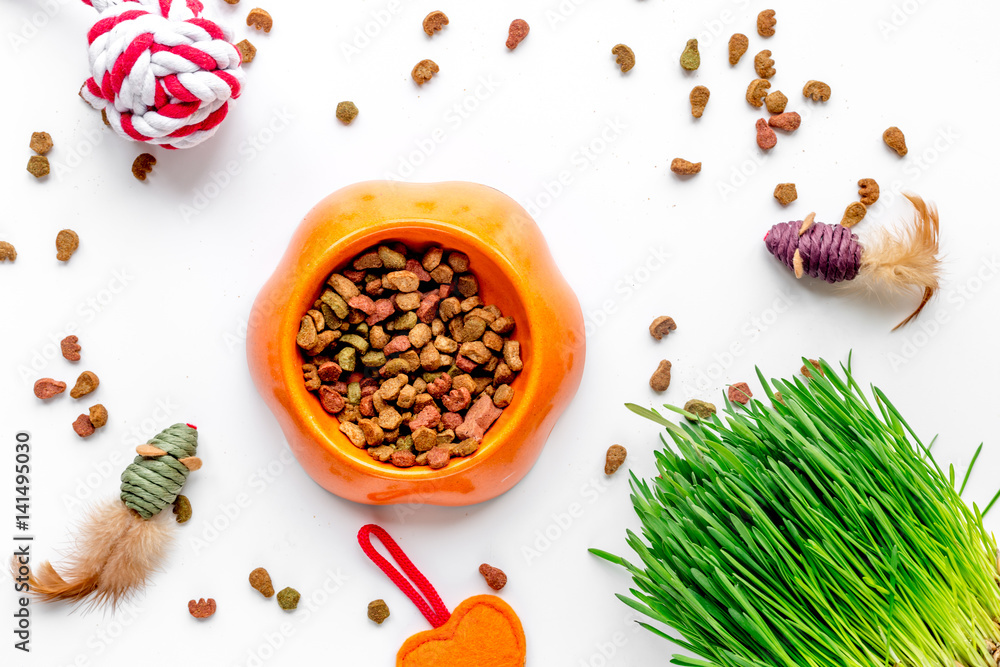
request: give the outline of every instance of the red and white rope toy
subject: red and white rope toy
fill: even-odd
[[[244,80],[241,55],[231,41],[231,33],[217,24],[199,16],[204,6],[197,0],[82,0],[99,11],[100,15],[88,34],[91,77],[84,83],[80,95],[97,110],[104,110],[111,127],[123,138],[177,149],[192,147],[211,137],[227,114],[230,100],[239,97]]]

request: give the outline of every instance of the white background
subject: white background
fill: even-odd
[[[756,363],[771,377],[795,373],[801,355],[843,361],[853,349],[856,374],[883,387],[922,435],[940,434],[936,456],[962,473],[978,442],[987,441],[967,498],[985,504],[997,486],[996,407],[997,255],[995,29],[1000,12],[996,2],[903,1],[777,2],[777,35],[765,41],[754,32],[758,6],[742,0],[680,3],[655,0],[464,2],[270,2],[274,31],[253,35],[241,22],[253,4],[207,0],[207,16],[220,17],[259,47],[245,90],[216,138],[186,153],[152,150],[160,161],[146,184],[133,179],[129,165],[142,148],[113,136],[76,93],[86,74],[85,35],[95,12],[76,0],[3,0],[0,9],[5,99],[0,135],[0,238],[17,246],[19,260],[0,266],[0,386],[4,541],[13,534],[13,435],[26,429],[33,439],[32,524],[37,557],[56,556],[86,501],[117,496],[118,477],[136,444],[174,421],[197,423],[205,466],[187,485],[195,519],[180,528],[171,558],[145,594],[115,615],[33,605],[32,654],[12,650],[13,594],[4,592],[3,661],[45,666],[130,664],[139,655],[149,664],[277,664],[390,665],[403,639],[430,626],[361,553],[354,538],[359,526],[375,520],[389,529],[451,605],[486,590],[476,566],[485,561],[504,568],[511,581],[501,595],[519,612],[527,632],[529,665],[662,665],[674,648],[639,628],[613,593],[627,590],[627,577],[585,552],[591,545],[623,552],[625,528],[635,527],[625,470],[606,480],[602,467],[607,445],[623,443],[633,472],[651,475],[657,430],[623,410],[625,400],[650,405],[702,397],[719,403],[725,383],[752,379]],[[289,457],[278,427],[250,384],[242,340],[250,305],[302,216],[320,198],[346,184],[396,174],[413,181],[466,180],[489,184],[531,205],[563,271],[581,299],[590,332],[584,384],[530,475],[495,501],[464,509],[365,507],[337,499],[314,484]],[[863,176],[877,179],[884,195],[856,231],[863,237],[910,214],[900,191],[915,191],[940,206],[946,274],[942,291],[913,325],[889,333],[915,304],[915,296],[878,303],[794,277],[767,253],[760,239],[772,224],[816,212],[819,220],[837,222]],[[805,120],[766,155],[754,145],[755,112],[743,99],[755,52],[772,49],[778,73],[773,82]],[[43,406],[30,392],[34,379],[49,376],[70,382],[85,368],[101,376],[101,389],[83,402],[63,396]],[[260,564],[269,568],[277,587],[293,586],[305,595],[300,609],[288,615],[250,589],[245,577]],[[24,171],[31,131],[51,132],[53,174],[38,183]],[[109,407],[110,425],[84,442],[69,424],[96,400]],[[54,238],[66,226],[79,232],[82,247],[67,265],[55,261]],[[662,397],[649,391],[647,379],[661,357],[673,361],[674,383]],[[676,62],[688,38],[700,38],[703,67],[689,75]],[[504,46],[508,23],[518,16],[532,24],[530,37],[512,54]],[[738,67],[728,66],[726,44],[733,31],[750,35],[750,50]],[[56,343],[69,332],[80,335],[84,360],[73,366],[58,355]],[[424,57],[436,60],[442,72],[420,89],[408,78],[411,67]],[[422,33],[420,20],[432,9],[446,10],[452,24],[431,40]],[[881,143],[889,124],[904,129],[911,153],[901,160]],[[609,50],[620,41],[634,48],[638,65],[626,76],[617,71]],[[834,94],[826,105],[805,100],[799,92],[807,79],[828,81]],[[667,170],[675,155],[705,163],[701,175],[683,182]],[[680,329],[658,344],[645,332],[650,319],[672,314]],[[186,613],[189,598],[216,598],[217,616],[201,624]],[[713,91],[703,119],[690,118],[687,96],[697,83]],[[388,600],[393,616],[380,628],[366,620],[366,604],[378,596]],[[776,182],[796,181],[800,199],[784,211],[771,197]],[[357,103],[361,116],[348,128],[334,120],[334,105],[345,98]],[[567,185],[552,198],[545,189],[563,173]],[[445,141],[427,143],[439,127]]]

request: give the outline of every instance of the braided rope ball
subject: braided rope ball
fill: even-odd
[[[197,0],[82,0],[101,12],[88,34],[91,77],[84,84],[79,94],[96,109],[105,111],[108,124],[123,138],[176,149],[193,147],[212,136],[228,113],[229,101],[239,96],[244,82],[241,54],[232,43],[229,31],[200,15],[204,6]]]
[[[863,248],[858,239],[847,227],[825,223],[815,223],[801,234],[802,220],[775,224],[765,237],[765,244],[769,252],[789,268],[795,271],[795,252],[799,253],[804,274],[824,280],[829,283],[853,280],[860,271]]]

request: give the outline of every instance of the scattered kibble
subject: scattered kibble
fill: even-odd
[[[298,591],[290,587],[286,587],[277,593],[277,600],[279,605],[282,609],[287,611],[296,609],[301,596]]]
[[[185,523],[191,519],[193,512],[190,501],[185,495],[177,495],[174,501],[172,513],[176,515],[176,523]]]
[[[272,597],[275,593],[270,575],[264,567],[258,567],[251,572],[249,576],[249,582],[252,587],[259,592],[266,598]]]
[[[260,8],[255,8],[249,12],[246,21],[246,26],[254,28],[258,30],[262,30],[266,33],[269,33],[273,26],[273,20],[270,14],[266,11]]]
[[[698,39],[691,39],[687,41],[685,48],[680,57],[680,63],[683,69],[690,71],[697,70],[700,66],[700,56],[698,48]]]
[[[8,261],[14,262],[17,257],[17,253],[15,247],[8,242],[0,242],[0,262]]]
[[[707,87],[699,85],[693,88],[689,96],[691,107],[691,113],[694,118],[701,118],[710,98],[710,92]]]
[[[767,120],[762,118],[757,120],[756,125],[756,141],[758,146],[763,150],[768,150],[774,147],[777,142],[777,138],[775,132],[769,125]]]
[[[358,115],[359,111],[356,105],[351,101],[343,101],[338,104],[336,110],[336,118],[344,124],[346,125],[350,125]]]
[[[244,39],[235,45],[239,53],[240,51],[242,64],[247,64],[253,61],[256,55],[257,49],[248,39]]]
[[[65,382],[58,381],[51,378],[44,378],[35,382],[33,389],[35,396],[40,399],[45,400],[50,399],[62,393],[66,390],[67,386]]]
[[[27,166],[27,171],[36,178],[41,178],[47,176],[50,172],[50,168],[48,158],[44,156],[35,155],[30,157]]]
[[[801,124],[801,116],[796,112],[786,112],[771,116],[768,120],[768,126],[787,132],[794,132]]]
[[[775,199],[783,206],[786,206],[793,202],[797,199],[797,189],[795,183],[780,183],[775,187],[774,194]]]
[[[878,184],[874,179],[868,178],[863,178],[858,181],[860,202],[866,206],[870,206],[878,201],[880,194],[880,189]]]
[[[40,155],[45,155],[50,151],[54,144],[50,135],[46,132],[34,132],[31,137],[29,144],[29,147],[35,152]]]
[[[412,78],[417,84],[421,86],[431,80],[434,75],[440,71],[439,66],[433,60],[425,59],[417,63],[411,71]]]
[[[769,79],[775,75],[776,71],[774,67],[775,62],[772,58],[772,52],[769,50],[763,50],[754,57],[754,64],[755,70],[759,78]]]
[[[729,40],[729,63],[733,66],[737,65],[742,57],[748,49],[749,45],[749,41],[747,36],[741,33],[734,33]]]
[[[107,423],[109,415],[107,410],[103,404],[96,404],[89,408],[89,417],[90,421],[95,428],[103,428]]]
[[[763,101],[767,94],[768,89],[770,89],[771,84],[768,80],[759,78],[752,81],[747,88],[746,97],[747,102],[752,106],[756,108],[761,108],[764,103]]]
[[[623,44],[618,44],[610,50],[616,57],[616,64],[618,64],[622,73],[625,73],[631,70],[635,64],[635,55],[631,48]]]
[[[131,171],[133,175],[137,180],[144,181],[147,179],[147,175],[152,172],[152,168],[157,162],[155,157],[148,153],[142,153],[136,157],[133,162]]]
[[[822,367],[819,361],[814,359],[808,359],[809,363],[814,369],[819,371],[821,375],[825,376],[825,372]],[[810,369],[804,364],[800,369],[800,373],[806,377],[811,379],[813,376]]]
[[[509,50],[513,50],[528,36],[530,29],[529,23],[522,19],[516,19],[510,24],[508,37],[506,42],[506,46]]]
[[[82,348],[79,344],[78,336],[72,335],[66,337],[60,342],[60,346],[62,355],[66,360],[73,361],[79,361],[81,357],[80,353]]]
[[[224,1],[231,5],[235,5],[239,3],[240,0],[226,0]]]
[[[388,606],[383,599],[376,599],[368,604],[367,614],[369,619],[380,625],[390,616],[390,611]]]
[[[87,414],[80,414],[76,420],[72,424],[73,429],[79,437],[84,438],[88,437],[93,434],[96,430],[95,426],[91,422]]]
[[[908,152],[905,141],[905,137],[903,133],[898,127],[892,126],[885,130],[883,134],[883,139],[886,145],[896,152],[900,157],[905,156]]]
[[[422,25],[424,32],[429,36],[433,36],[435,32],[441,31],[445,26],[449,24],[449,20],[446,14],[440,10],[436,10],[429,13],[424,19]]]
[[[853,202],[847,206],[840,224],[849,228],[857,224],[866,216],[867,210],[866,206],[860,202]]]
[[[618,444],[614,444],[609,447],[607,451],[604,471],[606,475],[611,475],[615,473],[623,463],[627,456],[627,452],[626,448]]]
[[[500,591],[507,585],[507,575],[500,569],[484,563],[479,566],[479,572],[484,578],[488,586],[495,591]]]
[[[730,402],[740,403],[738,404],[746,405],[752,397],[752,393],[747,383],[743,382],[739,382],[729,386],[727,392],[727,396]]]
[[[660,392],[666,391],[669,387],[671,379],[671,369],[672,365],[670,361],[666,360],[661,360],[656,370],[651,377],[649,383],[650,387],[655,391]]]
[[[714,404],[698,399],[692,399],[686,402],[683,409],[687,412],[693,414],[698,419],[693,419],[687,417],[690,421],[705,420],[710,419],[716,412],[716,408]]]
[[[76,400],[95,391],[98,387],[100,383],[97,375],[90,371],[84,371],[78,378],[74,387],[70,392],[70,396]]]
[[[687,160],[678,157],[673,159],[670,166],[670,170],[674,173],[679,175],[686,176],[698,174],[701,170],[702,164],[701,162],[693,163]]]
[[[649,327],[649,333],[654,339],[659,340],[666,336],[677,328],[676,324],[673,318],[668,316],[657,316],[652,322]]]
[[[784,112],[788,101],[787,97],[780,91],[775,91],[767,94],[765,98],[765,105],[769,113],[774,114],[780,114]]]
[[[216,612],[217,605],[215,600],[211,598],[207,599],[202,598],[197,601],[193,600],[189,601],[188,606],[189,612],[194,618],[202,619],[210,617]]]
[[[810,80],[805,85],[803,89],[803,95],[815,101],[825,102],[830,99],[832,92],[830,86],[820,81],[814,80]]]
[[[757,19],[757,30],[759,35],[763,37],[769,37],[775,35],[775,27],[777,22],[775,16],[776,12],[772,9],[768,9],[759,13]]]

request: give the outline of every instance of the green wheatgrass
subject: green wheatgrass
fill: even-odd
[[[632,500],[642,525],[641,535],[628,530],[627,542],[640,559],[639,565],[597,549],[591,552],[628,570],[635,585],[621,601],[653,620],[675,629],[678,638],[643,622],[642,626],[703,658],[674,655],[674,664],[704,667],[873,667],[880,665],[923,667],[997,667],[989,648],[1000,636],[1000,595],[995,537],[984,529],[982,518],[998,498],[994,497],[983,512],[961,500],[968,473],[956,490],[954,467],[945,472],[883,393],[873,386],[874,406],[852,377],[849,362],[842,375],[823,361],[824,376],[772,382],[784,403],[779,402],[761,373],[757,372],[770,404],[754,399],[745,408],[727,403],[725,412],[699,424],[672,423],[655,411],[628,404],[629,409],[664,426],[675,446],[655,453],[659,477],[646,482],[632,475]]]

